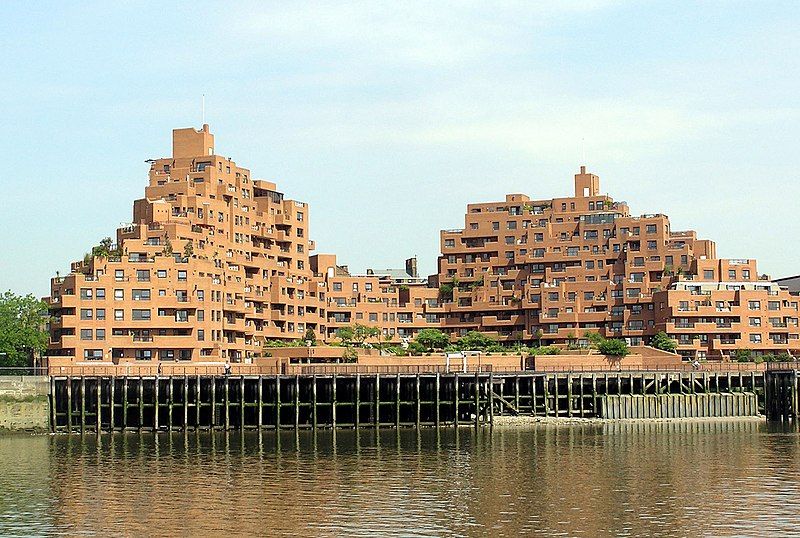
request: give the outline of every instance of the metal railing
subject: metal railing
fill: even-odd
[[[631,365],[568,365],[538,366],[529,371],[545,373],[549,372],[580,373],[584,372],[605,373],[632,372],[758,372],[767,370],[766,364],[772,365],[777,363],[701,363],[697,366],[687,363],[679,365],[655,365],[651,366]]]

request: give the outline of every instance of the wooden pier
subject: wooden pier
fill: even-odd
[[[764,374],[756,372],[655,372],[541,373],[524,371],[515,373],[345,374],[317,375],[211,376],[135,376],[119,377],[99,376],[51,377],[51,423],[53,431],[72,432],[138,430],[340,428],[363,428],[443,426],[479,426],[491,424],[495,415],[520,415],[550,417],[602,417],[609,413],[608,396],[680,395],[705,394],[713,398],[734,393],[749,393],[763,408]],[[741,405],[742,413],[754,414],[759,411],[756,405]],[[673,416],[690,416],[677,405]]]

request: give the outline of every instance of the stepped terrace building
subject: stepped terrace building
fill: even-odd
[[[302,340],[310,330],[321,340],[334,341],[339,328],[357,323],[379,328],[384,341],[396,343],[411,339],[423,328],[441,328],[454,338],[476,329],[500,340],[561,344],[583,339],[587,330],[645,345],[660,330],[678,340],[680,353],[686,357],[721,359],[744,347],[760,353],[786,351],[799,355],[798,297],[757,272],[755,260],[717,260],[713,241],[699,239],[694,232],[672,231],[666,215],[631,216],[627,205],[600,193],[599,178],[581,167],[572,197],[537,200],[511,193],[502,202],[469,204],[463,229],[442,231],[437,275],[419,278],[413,257],[402,270],[371,270],[355,276],[332,255],[313,254],[308,203],[286,199],[274,183],[252,178],[249,171],[215,152],[214,138],[205,124],[202,129],[174,129],[172,156],[151,160],[145,196],[133,203],[133,221],[117,230],[116,241],[96,247],[81,261],[73,263],[69,274],[51,280],[49,361],[56,366],[87,361],[118,364],[163,361],[248,362],[262,354],[264,340]]]
[[[646,344],[658,331],[665,331],[679,342],[679,352],[686,357],[721,359],[742,348],[758,352],[800,351],[798,328],[798,298],[757,272],[756,261],[716,259],[714,242],[698,238],[694,231],[673,231],[666,214],[631,216],[627,204],[600,193],[599,178],[582,168],[574,177],[574,197],[534,200],[523,194],[510,194],[501,202],[468,205],[464,229],[442,231],[437,278],[448,302],[441,326],[454,337],[475,329],[505,341],[539,341],[560,344],[582,339],[589,330],[608,337],[625,338],[630,344]]]
[[[116,245],[99,251],[73,264],[70,275],[52,280],[50,357],[51,363],[93,360],[118,362],[172,360],[245,362],[260,353],[263,339],[301,339],[308,330],[325,334],[325,283],[314,277],[308,257],[315,244],[309,238],[309,208],[304,202],[286,199],[274,183],[253,179],[250,171],[215,153],[213,136],[206,125],[201,129],[174,129],[172,157],[150,160],[149,181],[144,198],[134,201],[132,223],[117,230]]]

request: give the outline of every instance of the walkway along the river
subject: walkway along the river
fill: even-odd
[[[258,428],[338,428],[490,425],[496,414],[556,417],[612,418],[655,418],[753,416],[764,410],[764,372],[644,372],[553,373],[529,372],[495,373],[361,374],[232,376],[142,376],[112,377],[100,376],[50,377],[50,420],[52,431],[73,432],[128,430],[221,429]]]

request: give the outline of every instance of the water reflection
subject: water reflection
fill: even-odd
[[[745,421],[541,426],[474,431],[470,429],[294,432],[196,433],[77,436],[0,436],[0,535],[62,534],[335,535],[501,535],[522,534],[590,536],[603,535],[774,534],[800,533],[800,491],[796,480],[800,466],[800,437],[795,429]]]

